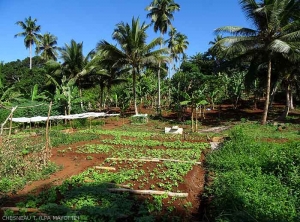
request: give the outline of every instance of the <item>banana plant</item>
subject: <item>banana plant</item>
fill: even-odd
[[[72,103],[76,102],[77,101],[72,99],[76,96],[73,94],[78,91],[76,86],[74,86],[76,81],[76,78],[72,78],[68,80],[67,80],[66,76],[63,76],[63,77],[60,84],[51,76],[47,74],[47,77],[55,84],[56,88],[54,98],[55,101],[57,102],[64,101],[62,102],[68,105],[66,106],[65,107],[65,114],[66,114],[70,115],[72,107]]]
[[[41,100],[45,100],[49,98],[46,96],[46,92],[44,92],[38,93],[38,84],[35,84],[31,91],[31,101]]]

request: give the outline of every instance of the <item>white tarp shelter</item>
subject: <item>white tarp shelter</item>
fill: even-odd
[[[94,117],[92,118],[101,117],[117,116],[121,114],[107,114],[103,112],[101,113],[92,112],[88,112],[88,113],[77,114],[67,115],[51,116],[50,115],[49,120],[63,120],[68,119],[66,120],[74,119],[89,118]],[[38,122],[47,121],[47,119],[48,117],[37,116],[35,117],[28,118],[26,117],[12,118],[10,119],[14,122],[25,123]]]

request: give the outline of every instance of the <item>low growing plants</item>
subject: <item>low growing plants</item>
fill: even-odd
[[[272,130],[267,126],[269,134],[267,134],[264,128],[258,129],[255,124],[252,128],[256,128],[257,132],[248,133],[250,124],[237,127],[231,132],[231,141],[225,142],[222,148],[207,155],[207,163],[208,169],[214,173],[212,184],[208,188],[208,194],[213,195],[212,207],[209,215],[217,221],[299,221],[300,217],[299,209],[300,205],[300,146],[299,142],[290,141],[285,143],[267,142],[263,140],[258,140],[253,138],[259,135],[266,137],[273,137]],[[293,138],[293,132],[287,132],[287,138]]]

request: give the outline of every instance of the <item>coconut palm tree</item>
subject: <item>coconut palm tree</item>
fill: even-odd
[[[299,48],[300,38],[299,16],[300,2],[293,0],[263,0],[258,2],[254,0],[240,0],[240,3],[245,14],[253,23],[254,29],[241,27],[231,26],[222,27],[217,29],[216,33],[227,33],[232,34],[223,38],[216,43],[214,47],[219,47],[226,46],[224,53],[224,57],[227,59],[241,59],[249,61],[254,61],[261,57],[260,65],[264,64],[267,68],[267,77],[265,93],[266,98],[262,120],[262,124],[266,123],[268,113],[271,83],[272,63],[276,54],[280,54],[291,59],[296,58],[295,54],[300,52],[296,50]]]
[[[169,35],[169,39],[166,40],[167,45],[170,50],[170,56],[172,60],[172,64],[174,60],[176,63],[178,59],[178,54],[177,54],[175,46],[176,46],[176,39],[177,33],[178,33],[176,28],[172,27],[169,32],[168,35]]]
[[[93,50],[90,51],[87,56],[83,56],[83,43],[78,43],[72,39],[70,44],[65,44],[65,47],[59,49],[61,53],[62,64],[54,61],[47,61],[47,65],[51,73],[62,78],[66,78],[65,82],[70,82],[69,85],[73,85],[78,82],[79,96],[82,100],[82,89],[81,82],[83,78],[94,71],[95,67],[90,61],[94,54]],[[81,107],[83,110],[83,103],[81,99]]]
[[[149,6],[145,9],[150,12],[147,15],[148,18],[151,18],[152,22],[154,25],[154,30],[155,32],[159,31],[161,35],[161,39],[163,36],[168,31],[168,27],[172,27],[171,22],[174,18],[173,13],[180,10],[180,8],[179,4],[175,3],[174,0],[153,0]],[[161,102],[160,97],[160,68],[161,64],[159,62],[158,77],[158,110],[160,110]],[[163,41],[161,44],[161,49],[163,46]]]
[[[189,44],[189,42],[187,40],[187,36],[179,32],[178,32],[175,37],[175,43],[174,48],[175,52],[179,55],[179,59],[181,54],[181,59],[182,61],[185,57],[186,59],[186,54],[184,53],[187,48]]]
[[[187,36],[179,32],[174,28],[171,28],[170,32],[169,30],[169,34],[170,38],[167,40],[165,41],[168,43],[168,47],[170,50],[171,57],[173,61],[177,62],[179,58],[180,59],[183,60],[186,56],[184,52],[187,48],[189,44],[189,43],[187,40]],[[180,57],[181,54],[181,59]]]
[[[83,42],[79,43],[72,39],[70,44],[65,44],[65,47],[61,48],[60,53],[61,51],[61,58],[63,62],[62,61],[63,74],[69,79],[74,78],[77,74],[81,72],[87,61],[88,57],[85,58],[83,54]]]
[[[41,54],[42,59],[46,61],[51,60],[52,60],[56,61],[57,60],[59,47],[55,46],[57,45],[57,37],[48,32],[38,37],[38,43],[36,47],[36,54],[42,53]]]
[[[102,108],[104,108],[104,95],[105,89],[109,92],[112,86],[115,85],[120,84],[124,82],[127,82],[127,79],[122,78],[122,76],[130,71],[130,68],[125,69],[125,68],[114,66],[115,61],[107,59],[105,53],[101,51],[97,51],[95,56],[91,62],[94,67],[97,67],[93,70],[94,71],[90,73],[88,81],[89,82],[93,85],[95,84],[99,84],[100,89],[100,93],[99,100],[101,109]]]
[[[39,34],[41,27],[40,25],[36,25],[37,19],[33,19],[33,21],[30,15],[28,18],[25,18],[25,21],[17,21],[16,24],[20,26],[23,30],[23,32],[21,32],[15,35],[15,37],[16,37],[20,36],[25,37],[24,41],[26,49],[29,48],[30,65],[30,69],[32,69],[32,46],[33,44],[37,44],[38,40],[38,37],[40,37],[40,34]]]
[[[113,61],[114,67],[126,68],[130,68],[130,73],[132,74],[133,84],[133,90],[135,113],[138,114],[137,106],[136,101],[136,80],[138,75],[140,75],[143,69],[148,66],[152,66],[156,65],[160,62],[166,61],[167,57],[163,56],[169,51],[166,49],[160,49],[154,50],[154,48],[162,42],[162,38],[155,38],[146,45],[146,40],[147,36],[146,31],[149,26],[144,23],[140,24],[140,20],[133,17],[131,24],[126,23],[122,22],[118,24],[113,33],[113,38],[118,44],[119,48],[115,45],[113,45],[104,40],[100,41],[97,45],[97,50],[101,50],[106,54],[106,58],[103,60]]]
[[[168,34],[170,38],[165,41],[167,44],[170,51],[171,63],[169,69],[169,80],[170,78],[171,72],[171,68],[176,69],[175,62],[176,64],[179,58],[180,60],[180,54],[182,54],[182,58],[184,58],[186,57],[184,53],[185,49],[186,50],[189,43],[186,36],[179,32],[177,32],[176,28],[172,27],[171,28]],[[169,86],[169,103],[171,102],[170,99],[171,99],[170,94],[171,89]]]

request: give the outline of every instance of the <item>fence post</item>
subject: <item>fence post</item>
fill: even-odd
[[[49,122],[51,110],[52,104],[52,100],[49,105],[48,114],[46,124],[46,134],[45,132],[46,140],[45,149],[46,155],[44,157],[44,165],[47,163],[45,162],[49,160],[47,159],[49,159],[51,155],[50,156],[49,143]]]
[[[9,115],[6,119],[1,125],[1,129],[0,133],[1,137],[3,133],[3,128],[6,123],[10,117],[11,119],[12,117],[13,112],[17,109],[17,105],[16,107],[13,107]]]

